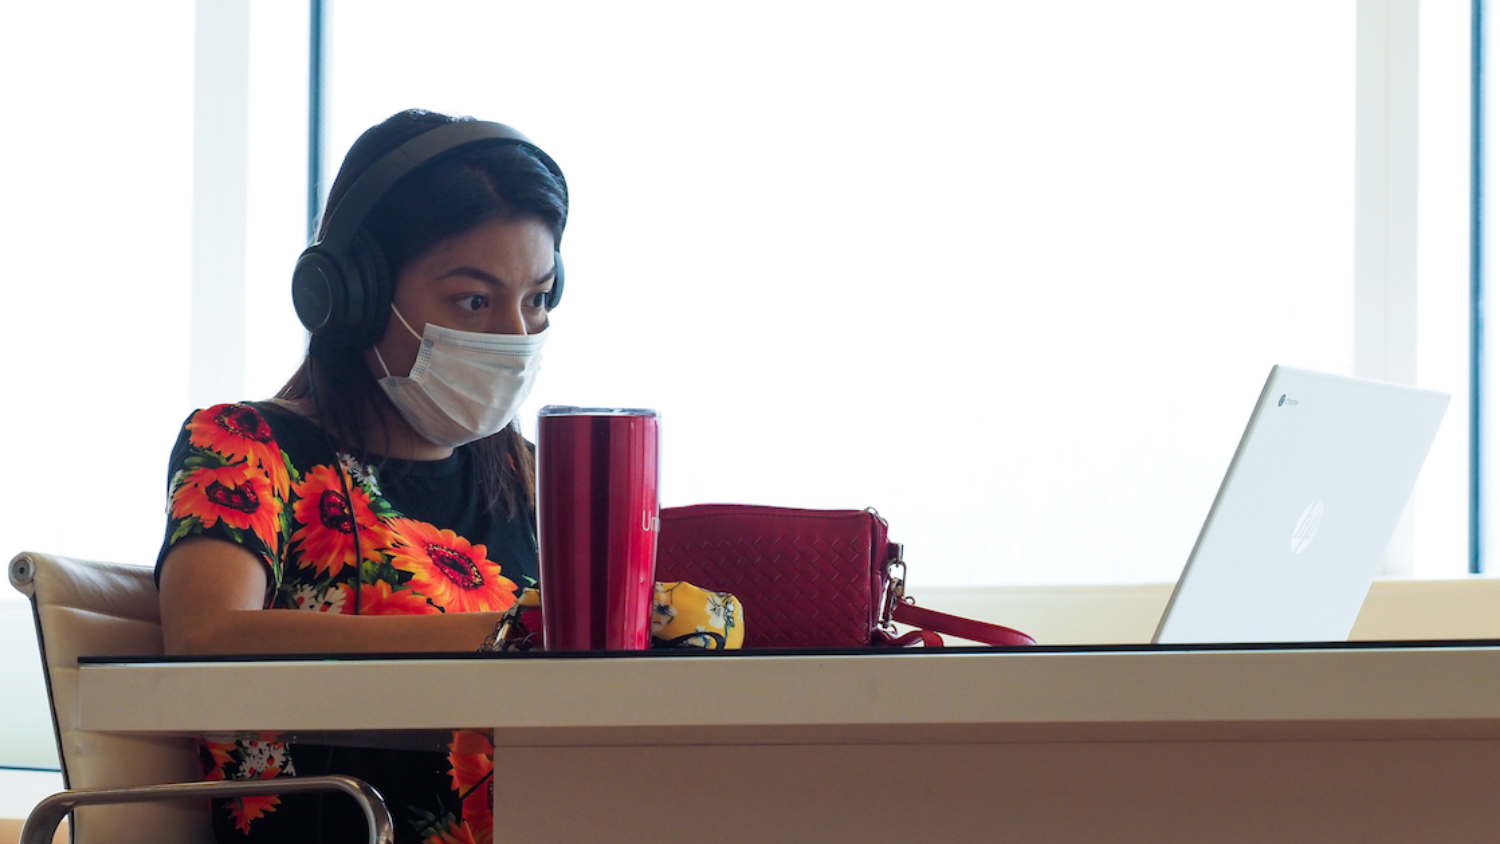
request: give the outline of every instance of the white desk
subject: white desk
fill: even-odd
[[[1500,646],[1345,650],[974,653],[702,658],[296,661],[85,665],[81,673],[81,725],[85,730],[150,733],[435,729],[496,723],[497,763],[510,771],[497,791],[498,841],[1194,841],[1495,841],[1500,831]],[[525,792],[508,797],[504,785],[525,781]]]

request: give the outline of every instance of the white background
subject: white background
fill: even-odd
[[[650,405],[664,412],[665,502],[740,501],[819,507],[880,507],[907,545],[917,584],[1159,581],[1175,579],[1272,363],[1349,373],[1352,342],[1354,3],[1095,3],[1075,4],[758,4],[752,13],[699,4],[589,5],[442,4],[444,14],[413,20],[382,4],[335,4],[330,23],[330,165],[364,127],[403,107],[420,106],[508,122],[531,134],[563,164],[575,207],[565,245],[570,283],[534,403]],[[1424,482],[1442,504],[1418,509],[1419,575],[1463,571],[1464,413],[1455,411],[1444,431],[1447,457]],[[1431,336],[1463,339],[1463,244],[1459,244],[1432,295]],[[1426,385],[1463,389],[1463,346],[1451,360],[1435,355],[1421,374]],[[1467,19],[1441,21],[1432,31],[1465,48]]]
[[[1168,581],[1179,571],[1263,379],[1273,362],[1347,373],[1352,343],[1354,3],[1150,3],[756,4],[434,3],[415,16],[404,4],[334,3],[330,17],[328,177],[358,131],[400,107],[421,106],[510,122],[540,141],[568,172],[575,207],[564,247],[571,279],[535,402],[655,406],[665,414],[665,500],[881,508],[907,546],[917,584]],[[11,455],[1,497],[0,546],[151,563],[160,537],[166,452],[185,414],[192,147],[192,3],[62,8],[30,3],[8,14],[0,55],[9,85],[1,240],[7,260],[0,345],[10,377],[0,431]],[[1418,493],[1417,575],[1457,575],[1465,568],[1467,3],[1423,4],[1420,382],[1459,393]],[[305,240],[306,6],[252,5],[246,367],[217,400],[269,396],[295,367],[304,342],[287,300],[289,269]]]

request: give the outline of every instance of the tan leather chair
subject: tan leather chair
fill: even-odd
[[[150,656],[163,654],[158,597],[151,568],[78,560],[36,553],[21,553],[10,562],[9,577],[13,586],[31,598],[66,792],[47,798],[35,809],[23,828],[21,844],[50,841],[57,824],[71,811],[73,844],[149,842],[153,844],[199,844],[213,841],[205,798],[332,790],[344,791],[360,802],[370,826],[370,842],[388,844],[394,839],[390,815],[378,793],[369,785],[351,777],[303,777],[253,782],[202,783],[197,751],[191,738],[138,736],[85,732],[78,728],[79,656]]]

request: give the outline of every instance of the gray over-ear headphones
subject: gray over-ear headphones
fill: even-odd
[[[300,254],[293,275],[292,289],[295,308],[301,322],[311,334],[343,337],[362,346],[375,343],[386,325],[393,290],[388,265],[382,250],[363,225],[366,216],[398,181],[430,160],[474,145],[517,144],[532,152],[558,180],[563,190],[566,216],[567,186],[561,170],[549,156],[517,130],[494,122],[463,121],[443,125],[424,132],[381,158],[356,180],[329,215],[322,238]],[[563,291],[564,275],[561,255],[555,252],[556,279],[545,303],[549,311],[559,304]]]

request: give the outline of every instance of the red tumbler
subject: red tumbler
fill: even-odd
[[[537,460],[540,588],[543,614],[543,647],[548,650],[639,650],[648,648],[659,522],[659,417],[654,410],[546,406],[539,413]]]

